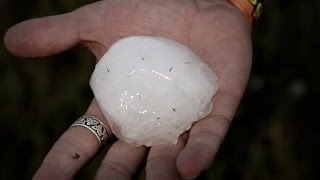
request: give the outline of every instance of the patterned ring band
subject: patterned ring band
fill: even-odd
[[[100,149],[107,144],[108,140],[110,140],[110,136],[108,133],[107,129],[103,123],[99,120],[96,118],[92,116],[82,116],[71,125],[70,128],[76,126],[81,126],[86,128],[92,132],[94,133],[98,140]]]

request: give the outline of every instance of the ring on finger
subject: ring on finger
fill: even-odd
[[[111,140],[111,135],[109,134],[108,133],[106,126],[99,120],[95,117],[86,115],[81,117],[73,123],[70,127],[81,126],[89,130],[97,137],[100,149],[108,144],[106,143]]]

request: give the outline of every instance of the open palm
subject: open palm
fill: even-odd
[[[194,178],[205,169],[209,168],[227,131],[245,88],[250,71],[251,59],[250,27],[241,13],[226,0],[119,0],[115,1],[104,0],[80,8],[70,13],[25,21],[12,27],[5,36],[5,43],[8,50],[17,56],[24,57],[47,56],[58,53],[80,43],[89,48],[98,60],[113,43],[124,37],[137,35],[150,36],[160,36],[175,40],[189,47],[207,63],[218,76],[219,90],[213,99],[214,107],[211,115],[193,125],[190,131],[182,135],[176,145],[155,145],[150,148],[142,147],[137,148],[120,141],[114,143],[104,158],[96,175],[96,179],[130,179],[147,158],[146,171],[147,179],[165,179]],[[54,145],[35,174],[34,179],[71,179],[90,160],[95,156],[98,151],[99,146],[93,134],[80,127],[75,127],[67,130]],[[93,100],[86,113],[96,117],[107,124],[95,100]],[[71,157],[76,153],[81,157],[76,160]]]

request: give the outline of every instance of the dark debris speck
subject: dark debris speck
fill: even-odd
[[[75,154],[71,157],[74,159],[76,159],[80,158],[80,155],[76,153],[77,154]]]

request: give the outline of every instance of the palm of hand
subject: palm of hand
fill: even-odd
[[[145,0],[137,1],[123,0],[119,1],[102,1],[80,8],[72,13],[28,21],[18,25],[8,31],[5,40],[8,50],[17,55],[26,57],[35,56],[45,56],[60,52],[80,42],[89,48],[94,54],[99,59],[113,43],[124,37],[137,35],[160,36],[169,38],[188,46],[206,62],[216,73],[219,79],[220,88],[213,100],[214,104],[213,114],[197,123],[191,129],[189,135],[183,135],[176,146],[170,145],[153,146],[149,151],[145,148],[135,148],[121,142],[116,142],[110,149],[97,173],[97,178],[109,177],[120,178],[127,178],[134,174],[138,166],[143,162],[144,158],[148,153],[147,170],[147,178],[154,179],[172,179],[180,176],[187,177],[195,177],[202,171],[209,167],[228,129],[231,120],[235,112],[245,87],[250,69],[251,59],[250,30],[243,17],[226,0],[204,1],[174,1],[170,0],[162,1],[149,1]],[[95,154],[97,148],[87,147],[82,150],[89,154],[86,160],[80,165],[74,165],[68,172],[56,172],[57,176],[66,178],[71,177]],[[46,158],[49,166],[58,166],[49,160],[51,156],[57,158],[57,152],[64,149],[65,145],[57,142]],[[87,113],[95,114],[99,119],[103,118],[99,109],[94,100]],[[44,168],[45,162],[37,172],[38,177],[53,170]],[[64,137],[67,142],[71,136]],[[27,28],[29,32],[22,31]],[[60,165],[62,171],[64,164]]]

